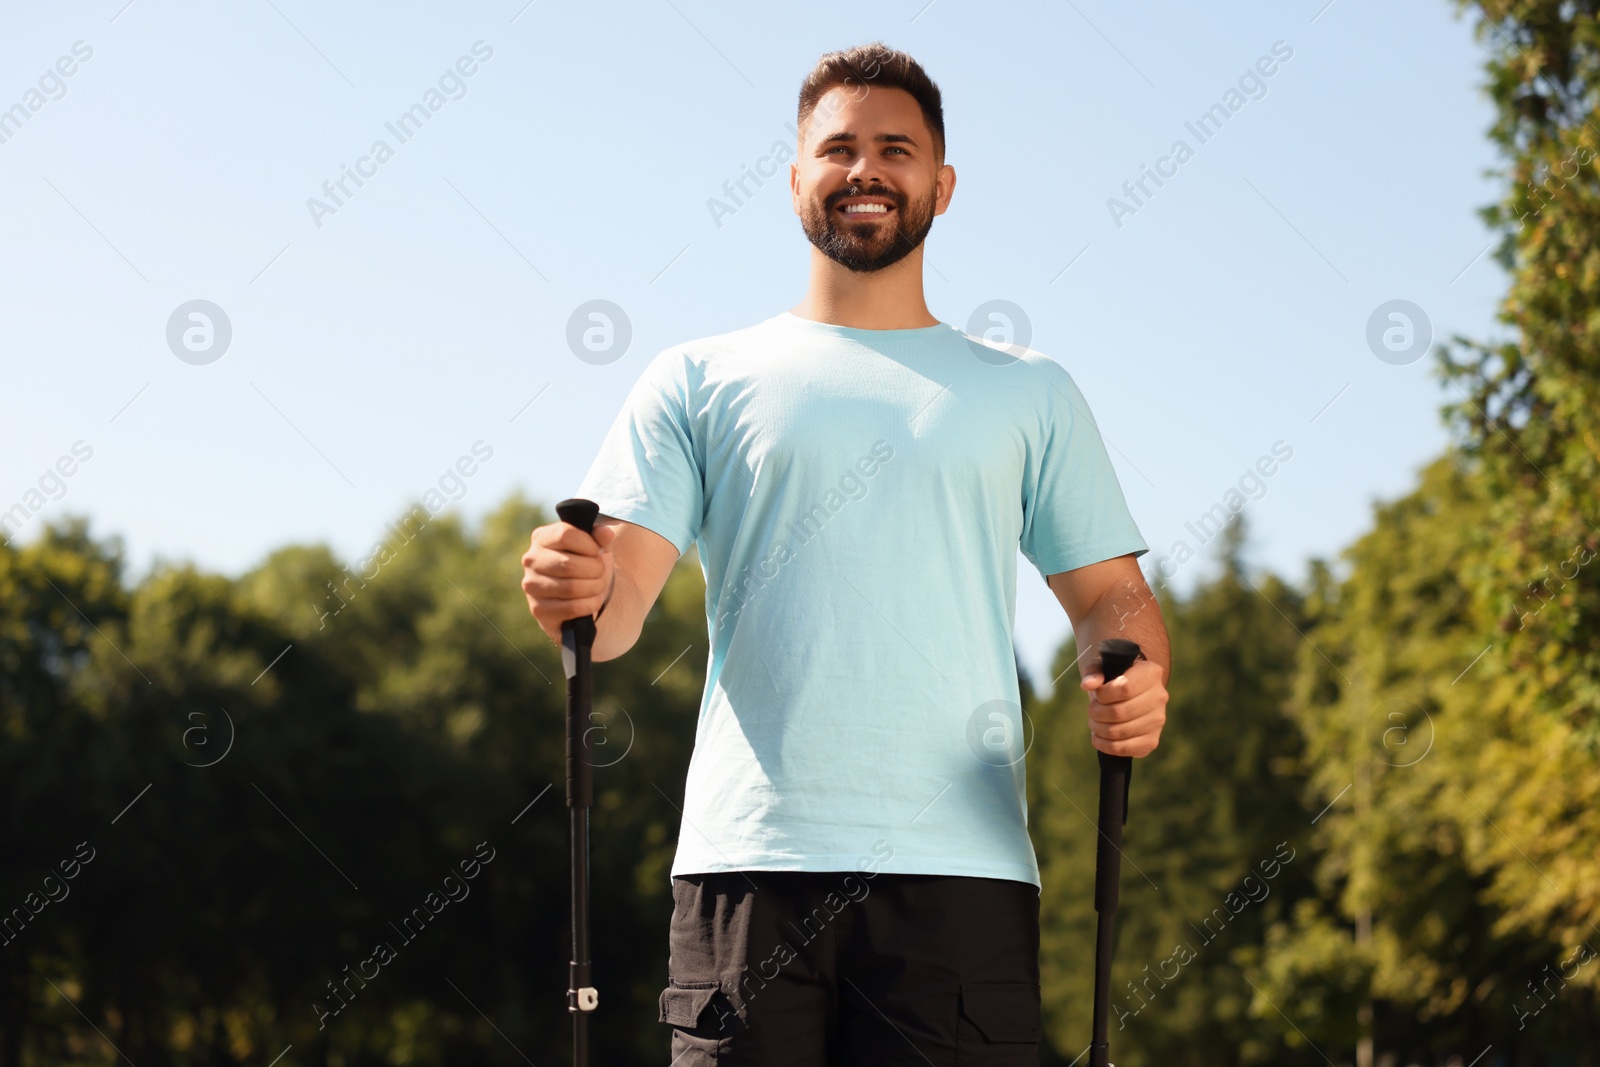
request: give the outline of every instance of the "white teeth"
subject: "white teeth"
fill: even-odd
[[[875,204],[860,204],[856,205],[847,205],[844,209],[846,213],[885,213],[888,209],[887,205]]]

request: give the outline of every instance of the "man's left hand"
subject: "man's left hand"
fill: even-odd
[[[1098,750],[1111,755],[1145,757],[1157,747],[1166,718],[1166,708],[1169,696],[1164,684],[1162,667],[1146,659],[1139,659],[1119,678],[1107,683],[1099,671],[1086,675],[1079,686],[1090,693],[1088,715],[1092,744]]]

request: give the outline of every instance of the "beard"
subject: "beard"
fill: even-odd
[[[801,215],[802,226],[807,237],[816,248],[843,267],[854,272],[873,272],[891,266],[916,249],[930,231],[934,215],[936,188],[931,188],[923,200],[912,205],[903,194],[875,186],[866,188],[849,186],[825,198],[822,208],[809,201]],[[862,220],[845,219],[836,209],[841,200],[862,196],[879,196],[893,201],[894,210],[883,216],[868,216]]]

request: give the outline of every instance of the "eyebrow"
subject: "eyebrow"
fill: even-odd
[[[840,131],[827,136],[817,143],[820,148],[836,143],[854,143],[859,139],[855,133],[847,131]],[[917,143],[911,136],[901,133],[882,133],[873,138],[874,142],[885,143],[903,143],[916,147]]]

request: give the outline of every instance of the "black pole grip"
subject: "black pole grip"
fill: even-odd
[[[592,710],[591,654],[596,628],[592,615],[565,620],[562,624],[562,663],[567,682],[567,731],[566,742],[567,802],[569,807],[588,809],[592,804],[592,762],[588,739]],[[598,504],[586,499],[570,498],[557,503],[556,509],[559,519],[592,535],[599,512]]]
[[[1117,638],[1103,640],[1099,647],[1102,674],[1107,682],[1111,681],[1125,673],[1142,654],[1140,646],[1134,641]]]
[[[561,521],[576,526],[585,532],[592,534],[594,523],[599,515],[599,508],[595,502],[582,498],[567,498],[556,505],[557,514]]]
[[[1111,755],[1096,750],[1100,768],[1095,887],[1095,909],[1098,913],[1097,922],[1093,1035],[1089,1059],[1089,1067],[1109,1067],[1108,1036],[1113,920],[1118,904],[1122,834],[1126,820],[1132,765],[1132,757]],[[1143,652],[1134,641],[1113,638],[1099,644],[1100,670],[1107,684],[1125,673]]]
[[[1101,670],[1104,682],[1108,683],[1123,675],[1142,654],[1141,646],[1130,640],[1114,638],[1102,641],[1099,647]],[[1120,775],[1122,781],[1120,825],[1126,825],[1129,789],[1131,782],[1132,758],[1112,756],[1097,751],[1102,774]]]
[[[1100,778],[1095,898],[1095,911],[1113,913],[1117,909],[1122,829],[1126,822],[1132,763],[1131,757],[1111,755],[1097,750]],[[1107,684],[1126,672],[1142,653],[1137,643],[1123,639],[1106,639],[1099,647],[1101,673]]]

